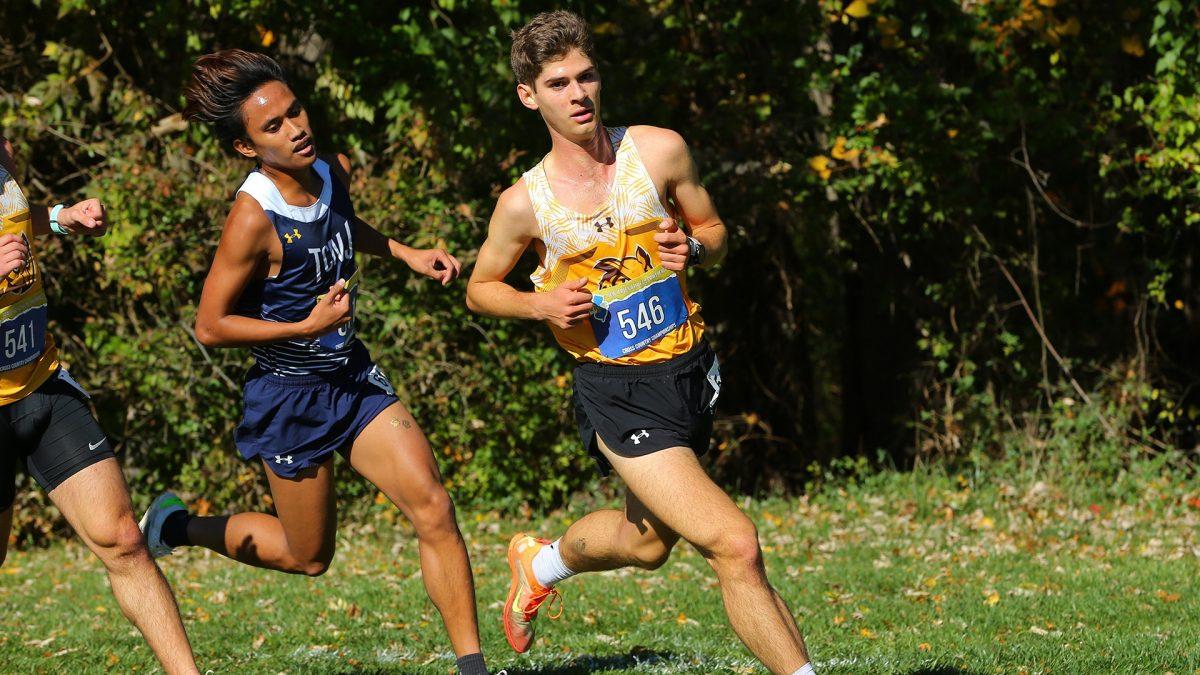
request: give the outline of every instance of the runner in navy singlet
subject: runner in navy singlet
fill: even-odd
[[[305,110],[289,88],[283,71],[269,56],[228,49],[198,59],[187,87],[185,117],[209,124],[226,147],[258,163],[238,191],[201,297],[196,324],[196,338],[208,347],[249,347],[256,361],[245,378],[243,418],[234,438],[242,457],[265,464],[276,514],[242,513],[225,517],[193,517],[175,494],[161,494],[141,523],[155,556],[167,555],[177,546],[202,546],[246,564],[297,574],[320,575],[328,568],[335,551],[334,454],[343,454],[351,467],[378,487],[413,522],[419,542],[422,573],[429,596],[441,614],[462,674],[487,673],[480,651],[473,583],[467,552],[435,460],[425,436],[355,334],[354,311],[359,282],[355,251],[402,261],[417,272],[446,284],[458,277],[459,262],[443,250],[417,250],[390,239],[356,216],[348,193],[350,165],[345,155],[319,158]]]

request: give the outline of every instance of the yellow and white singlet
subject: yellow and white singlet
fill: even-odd
[[[624,365],[643,365],[663,362],[690,351],[701,339],[704,329],[699,306],[688,296],[685,277],[662,267],[654,237],[661,221],[669,215],[626,127],[606,129],[617,157],[612,187],[604,203],[593,214],[582,214],[555,200],[544,166],[545,159],[524,175],[544,247],[544,258],[530,278],[538,292],[550,291],[567,281],[582,278],[587,279],[586,291],[593,294],[594,307],[589,320],[566,330],[550,325],[559,344],[579,361]]]
[[[0,279],[0,406],[11,404],[31,393],[43,384],[58,368],[57,352],[53,339],[47,334],[47,300],[44,292],[40,267],[33,253],[32,221],[26,199],[13,177],[0,165],[0,235],[12,234],[24,240],[30,251],[30,257],[25,265]]]

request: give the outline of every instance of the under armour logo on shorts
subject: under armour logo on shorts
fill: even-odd
[[[630,440],[632,440],[635,445],[639,445],[642,440],[649,438],[649,432],[643,429],[638,432],[631,435]]]
[[[286,456],[282,457],[276,454],[275,458],[276,464],[281,464],[285,462],[290,465],[294,462],[291,455]]]

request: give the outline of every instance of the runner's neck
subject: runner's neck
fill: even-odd
[[[311,166],[298,171],[287,171],[260,164],[259,171],[273,182],[285,201],[290,205],[305,207],[310,206],[319,200],[323,187],[322,180]]]
[[[573,141],[551,129],[552,148],[545,159],[545,165],[549,169],[547,173],[568,183],[579,184],[591,183],[602,185],[609,184],[616,165],[616,156],[606,128],[603,124],[598,124],[595,133],[585,141],[579,142]]]

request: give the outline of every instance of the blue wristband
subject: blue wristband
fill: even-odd
[[[51,208],[49,219],[50,221],[50,229],[56,234],[63,236],[71,234],[61,226],[58,221],[58,216],[60,212],[65,206],[62,204],[58,204]]]

